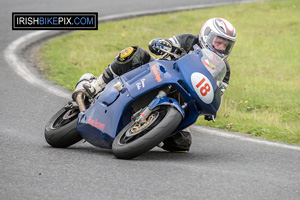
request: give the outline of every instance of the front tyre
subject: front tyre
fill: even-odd
[[[63,148],[69,147],[70,146],[83,139],[80,135],[77,130],[77,121],[79,112],[78,108],[72,107],[68,105],[66,106],[60,110],[50,119],[45,128],[45,138],[48,144],[54,147]]]
[[[147,152],[157,145],[167,137],[170,136],[177,127],[182,120],[182,116],[176,108],[169,106],[160,106],[153,110],[147,119],[145,124],[137,126],[133,121],[128,125],[118,134],[113,143],[112,148],[113,153],[117,158],[124,159],[131,159],[143,154]]]

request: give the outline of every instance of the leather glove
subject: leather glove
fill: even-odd
[[[151,40],[149,44],[148,45],[149,50],[153,53],[157,55],[162,55],[166,53],[159,50],[160,49],[163,49],[169,52],[171,52],[172,48],[172,42],[168,40],[158,38],[154,38],[156,39]],[[158,49],[156,48],[160,48]]]

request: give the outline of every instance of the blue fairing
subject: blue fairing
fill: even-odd
[[[109,83],[106,88],[101,95],[101,96],[90,108],[83,112],[79,113],[78,124],[77,129],[83,138],[92,144],[104,148],[111,148],[112,143],[116,135],[120,130],[118,125],[120,122],[120,127],[124,127],[130,122],[131,112],[126,110],[126,104],[132,100],[131,96],[128,94],[128,90],[124,89],[119,93],[113,86],[116,82],[120,81],[120,78],[116,78]],[[114,101],[109,94],[113,94]],[[110,104],[106,104],[109,100]],[[123,115],[123,120],[120,120]],[[117,91],[118,95],[115,95]]]
[[[148,93],[163,86],[170,85],[179,91],[186,104],[186,114],[177,100],[170,98],[165,98],[153,101],[150,105],[153,108],[159,105],[170,105],[176,108],[184,117],[180,124],[175,131],[180,130],[194,123],[197,119],[199,115],[207,114],[211,114],[215,115],[221,103],[220,91],[213,76],[202,63],[201,59],[203,55],[201,52],[196,53],[187,55],[177,61],[163,60],[157,60],[144,65],[121,76],[116,78],[109,83],[96,102],[85,111],[79,114],[78,123],[78,130],[82,137],[93,145],[105,148],[111,148],[112,143],[117,134],[131,121],[131,117],[133,113],[133,102]],[[206,103],[199,97],[199,93],[195,92],[195,83],[191,80],[196,72],[204,76],[208,79],[211,85],[213,99],[211,103]],[[122,83],[123,88],[119,93],[113,86],[118,82]],[[199,92],[209,92],[204,90]]]
[[[220,90],[217,85],[212,75],[202,63],[201,60],[201,55],[197,54],[190,54],[179,60],[175,63],[175,66],[179,68],[183,77],[182,82],[183,80],[183,83],[187,88],[189,92],[192,96],[197,102],[198,105],[201,109],[198,110],[199,114],[203,115],[207,114],[211,114],[215,115],[217,111],[219,108],[221,101],[221,95]],[[213,89],[214,97],[212,103],[208,104],[202,101],[197,94],[194,89],[191,80],[191,75],[195,72],[199,72],[207,77],[212,85]],[[195,63],[199,63],[196,66]]]

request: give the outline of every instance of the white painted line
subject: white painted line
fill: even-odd
[[[262,144],[265,145],[283,148],[287,149],[296,150],[300,151],[300,146],[291,145],[283,143],[275,142],[266,140],[259,138],[251,137],[244,135],[236,133],[233,133],[225,131],[202,126],[198,125],[193,125],[191,128],[197,131],[208,134],[228,138],[244,141]]]
[[[16,52],[26,41],[46,33],[48,31],[36,31],[31,33],[30,33],[18,39],[13,42],[5,49],[4,54],[4,58],[11,68],[13,68],[16,73],[27,81],[31,84],[39,87],[49,92],[58,96],[70,99],[70,94],[43,81],[39,78],[37,77],[30,71],[25,63],[21,61]]]

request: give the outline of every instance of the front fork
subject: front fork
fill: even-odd
[[[160,105],[167,105],[175,107],[182,115],[183,119],[185,115],[184,108],[186,105],[181,106],[178,102],[178,101],[172,98],[168,98],[167,96],[172,88],[172,87],[173,86],[169,85],[159,91],[158,95],[156,96],[148,106],[141,111],[138,117],[135,117],[135,120],[134,120],[136,124],[143,124],[152,112],[154,108],[155,108]]]
[[[175,107],[181,114],[184,119],[185,115],[185,114],[184,110],[187,105],[186,103],[182,106],[180,105],[178,101],[172,98],[167,97],[168,93],[169,94],[172,87],[173,86],[169,85],[168,86],[161,90],[160,90],[158,94],[152,101],[148,106],[141,111],[138,117],[133,116],[134,119],[135,117],[135,126],[139,127],[146,123],[148,118],[151,114],[154,109],[158,106],[162,105],[166,105]],[[156,146],[161,147],[165,144],[162,142],[161,142]],[[149,120],[151,118],[150,116]]]

